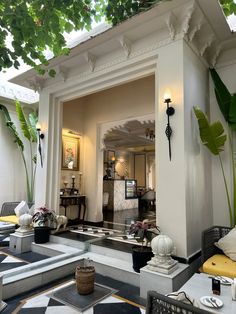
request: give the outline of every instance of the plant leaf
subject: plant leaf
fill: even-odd
[[[236,94],[233,94],[231,97],[230,109],[229,114],[229,120],[228,122],[230,126],[232,129],[232,130],[236,131]]]
[[[38,121],[37,113],[33,112],[29,114],[29,123],[28,125],[31,136],[31,140],[36,143],[37,141],[37,134],[36,125]]]
[[[224,145],[227,138],[226,134],[224,134],[224,129],[220,121],[215,122],[211,126],[207,118],[203,112],[198,108],[194,106],[194,112],[198,121],[200,136],[201,139],[203,144],[215,155],[219,155],[220,152],[224,150]]]
[[[231,100],[231,95],[227,88],[219,76],[215,69],[210,69],[210,73],[215,87],[215,92],[217,101],[221,111],[224,117],[227,122],[229,121],[230,106]]]
[[[16,110],[18,117],[20,123],[21,129],[25,137],[30,141],[31,141],[31,134],[29,130],[29,126],[24,113],[21,106],[19,101],[16,101]]]
[[[11,119],[8,111],[6,107],[5,106],[0,104],[0,111],[2,112],[4,120],[5,120],[6,125],[10,131],[10,132],[14,138],[14,143],[15,141],[22,152],[24,151],[24,145],[20,138],[15,126]]]

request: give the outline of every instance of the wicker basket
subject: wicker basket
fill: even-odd
[[[82,295],[86,295],[92,293],[94,290],[95,272],[95,268],[92,266],[77,266],[75,276],[77,289],[78,293]]]

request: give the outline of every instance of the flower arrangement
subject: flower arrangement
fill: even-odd
[[[34,226],[42,226],[55,227],[56,223],[56,215],[54,210],[51,210],[45,207],[40,207],[39,210],[38,208],[34,214],[32,219]]]
[[[135,235],[134,236],[137,241],[142,243],[142,246],[148,246],[152,239],[156,236],[160,234],[160,230],[159,227],[152,223],[147,219],[146,219],[142,221],[137,221],[130,226],[130,230],[129,234]]]

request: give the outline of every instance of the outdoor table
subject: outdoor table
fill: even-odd
[[[212,293],[212,279],[208,277],[208,274],[204,274],[202,273],[200,274],[195,274],[178,290],[180,291],[184,291],[190,296],[196,299],[201,305],[203,309],[210,311],[214,311],[215,313],[234,314],[236,313],[236,301],[232,301],[231,290],[231,285],[222,285],[221,283],[221,293],[219,296]],[[200,302],[200,298],[204,296],[210,296],[219,298],[223,302],[223,306],[219,309],[215,308],[210,308],[205,306],[201,303]]]

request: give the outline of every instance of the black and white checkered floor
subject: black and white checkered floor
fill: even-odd
[[[79,313],[77,309],[63,303],[53,298],[53,293],[64,287],[68,285],[74,284],[73,279],[65,284],[60,285],[60,286],[37,295],[22,301],[21,305],[18,307],[14,313],[27,314],[33,313],[36,314],[49,314],[53,313],[62,314],[74,314]],[[144,308],[137,304],[113,294],[114,295],[109,296],[93,306],[81,313],[88,314],[126,314],[144,314],[145,312]]]
[[[97,238],[106,237],[107,239],[135,245],[139,245],[137,244],[143,245],[140,243],[138,243],[137,239],[132,235],[130,235],[124,232],[118,230],[103,228],[87,226],[79,226],[70,229],[70,232],[75,233],[91,236]]]
[[[20,259],[13,256],[9,255],[4,252],[0,251],[0,272],[4,271],[18,267],[22,266],[27,264],[28,263]]]

